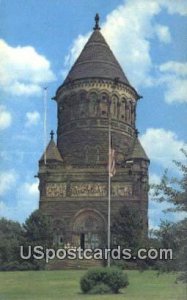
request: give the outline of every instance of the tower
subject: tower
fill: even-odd
[[[56,238],[58,242],[70,243],[74,246],[93,248],[101,245],[107,230],[108,196],[108,155],[109,149],[108,134],[109,122],[111,127],[112,146],[115,150],[116,173],[111,182],[111,219],[117,213],[124,204],[138,207],[139,211],[143,218],[145,233],[147,229],[148,192],[148,172],[149,160],[139,141],[136,126],[136,110],[137,102],[141,98],[131,85],[100,31],[98,14],[96,17],[93,32],[78,58],[63,83],[58,89],[54,98],[57,104],[58,116],[57,145],[51,132],[51,139],[45,151],[39,162],[39,171],[40,209],[53,218]]]

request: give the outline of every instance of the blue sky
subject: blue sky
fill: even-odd
[[[56,130],[56,104],[51,99],[59,85],[63,82],[64,77],[84,45],[91,31],[94,24],[93,20],[96,12],[100,12],[102,32],[125,72],[130,82],[144,98],[138,103],[137,126],[140,132],[140,138],[151,160],[150,171],[150,182],[158,182],[165,168],[169,168],[170,173],[178,176],[171,162],[174,159],[183,160],[179,148],[187,146],[186,130],[187,126],[187,39],[187,0],[107,0],[68,0],[40,0],[18,1],[0,0],[0,18],[1,22],[0,37],[0,91],[1,95],[0,114],[1,145],[0,152],[1,165],[0,182],[0,215],[23,222],[28,215],[38,206],[38,196],[37,181],[34,177],[38,170],[38,160],[44,150],[43,115],[43,87],[48,86],[47,129],[49,134],[51,129]],[[151,229],[158,226],[161,218],[167,218],[161,211],[167,205],[150,202],[149,216]],[[180,215],[172,216],[168,218],[179,219]]]

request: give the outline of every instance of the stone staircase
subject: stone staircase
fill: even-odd
[[[70,269],[79,270],[85,270],[89,268],[95,267],[99,267],[104,266],[104,262],[103,260],[99,260],[89,259],[91,260],[81,259],[83,260],[77,259],[73,260],[67,259],[59,260],[61,259],[54,259],[48,263],[46,269],[51,270],[66,270]]]

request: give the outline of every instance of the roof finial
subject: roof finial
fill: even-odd
[[[138,129],[135,129],[135,136],[138,137],[139,133]]]
[[[100,14],[96,13],[95,18],[95,27],[92,29],[96,30],[100,30],[99,21],[100,20],[99,15]]]
[[[51,140],[53,140],[54,135],[54,131],[52,129],[50,133],[51,137]]]

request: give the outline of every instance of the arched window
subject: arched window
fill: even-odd
[[[118,116],[118,109],[119,99],[115,94],[113,97],[112,95],[111,109],[111,113],[113,118],[117,118]]]
[[[80,97],[81,102],[85,102],[86,100],[87,92],[85,91],[81,91],[80,94],[79,99]]]
[[[122,97],[121,101],[120,114],[120,118],[122,121],[126,121],[126,114],[127,102],[125,98],[126,97]]]
[[[71,114],[71,108],[69,104],[69,99],[70,101],[69,97],[65,97],[63,101],[63,110],[61,111],[62,115],[63,124],[64,123],[65,123],[69,121]]]
[[[135,103],[131,102],[131,119],[132,125],[134,125],[135,119]]]
[[[76,118],[77,114],[77,108],[76,110],[77,103],[77,99],[76,95],[77,97],[76,93],[72,93],[74,94],[71,94],[70,99],[68,100],[70,100],[68,104],[69,104],[69,108],[71,112],[70,119],[73,120]]]
[[[60,127],[62,125],[63,125],[64,120],[63,116],[64,110],[64,106],[61,102],[58,107],[58,118]]]
[[[127,107],[126,114],[127,119],[126,119],[128,123],[131,123],[131,107],[132,109],[131,104],[131,99],[128,99]]]
[[[98,96],[96,92],[91,92],[89,96],[89,111],[91,116],[95,117],[97,114],[97,108],[98,102],[97,104]]]
[[[86,106],[86,101],[87,95],[86,91],[81,91],[79,94],[79,116],[81,117],[85,117],[87,114],[87,110],[88,110]]]
[[[102,117],[108,117],[109,105],[109,97],[107,93],[102,93],[100,98],[99,109],[99,115]]]

